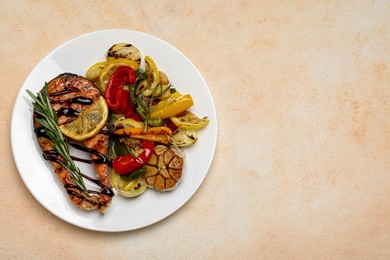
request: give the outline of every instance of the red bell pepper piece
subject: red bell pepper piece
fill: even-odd
[[[133,106],[129,106],[126,111],[125,114],[125,118],[129,118],[134,115],[135,111],[134,113],[134,108]]]
[[[137,158],[132,157],[131,155],[119,156],[114,159],[113,163],[113,167],[116,172],[120,175],[128,175],[134,171],[140,168],[150,159],[152,155],[154,150],[154,146],[152,142],[150,141],[144,141],[141,145],[144,150],[143,151]]]
[[[130,102],[130,95],[128,90],[124,89],[121,91],[121,95],[120,100],[121,100],[120,105],[120,109],[119,109],[122,114],[125,114],[127,112]]]
[[[104,94],[104,97],[106,101],[108,106],[112,111],[117,112],[125,113],[129,104],[129,91],[123,88],[127,84],[136,82],[136,75],[133,69],[129,67],[125,66],[120,66],[111,76]]]
[[[127,110],[125,114],[125,118],[130,118],[134,120],[139,122],[143,122],[142,118],[139,115],[135,110],[133,106],[132,107],[131,103]]]

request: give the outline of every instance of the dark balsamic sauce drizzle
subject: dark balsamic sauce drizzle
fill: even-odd
[[[66,85],[64,89],[65,90],[55,92],[50,94],[49,96],[58,96],[74,92],[79,92],[80,90],[74,87],[73,87]]]
[[[112,197],[114,196],[114,192],[109,188],[103,184],[97,179],[94,179],[84,174],[82,174],[83,177],[92,182],[96,184],[102,189],[101,194],[104,194]]]
[[[91,98],[79,97],[74,97],[67,100],[55,100],[51,99],[50,102],[54,104],[55,103],[65,103],[67,104],[72,103],[76,103],[84,105],[89,105],[93,103],[93,101]],[[81,91],[77,88],[70,86],[67,82],[63,90],[55,92],[50,94],[51,97],[55,97],[63,95],[74,92],[78,92]],[[67,116],[75,117],[79,115],[79,112],[70,107],[64,107],[57,111],[57,115],[60,116],[64,115]]]
[[[70,108],[64,107],[66,108],[61,108],[57,113],[58,116],[62,116],[63,115],[67,116],[71,116],[75,117],[78,116],[79,112],[75,110],[74,109],[69,107]]]
[[[84,105],[88,105],[93,103],[93,102],[91,98],[79,97],[75,97],[67,100],[50,100],[51,103],[76,103]]]
[[[44,159],[48,160],[53,162],[53,161],[58,163],[61,164],[66,163],[58,158],[59,154],[59,153],[54,150],[45,150],[47,151],[43,151],[43,155]]]
[[[92,104],[92,100],[91,98],[79,97],[74,97],[67,100],[51,100],[50,99],[51,103],[77,103],[86,105],[91,104]],[[52,97],[60,96],[66,94],[74,92],[79,92],[80,90],[67,84],[69,83],[67,81],[63,90],[52,93],[49,95]]]
[[[35,126],[34,131],[37,137],[43,137],[48,138],[47,133],[46,135],[46,131],[44,127],[36,127]]]
[[[75,185],[68,183],[64,185],[65,188],[67,193],[70,195],[76,196],[77,197],[88,202],[93,205],[97,205],[98,203],[94,201],[87,198],[81,194],[73,190],[76,189],[82,192],[81,188]],[[88,194],[93,193],[99,195],[100,193],[96,191],[92,191],[88,190]]]
[[[78,144],[72,143],[70,143],[68,144],[79,150],[83,151],[88,152],[95,155],[99,157],[98,159],[89,160],[77,158],[81,161],[83,161],[87,163],[103,164],[107,164],[108,163],[108,159],[106,156],[94,149],[85,147]]]
[[[82,177],[98,185],[102,190],[101,192],[90,190],[88,190],[88,194],[102,194],[107,195],[112,197],[114,196],[114,192],[109,188],[103,184],[102,184],[100,180],[96,179],[94,179],[82,173],[81,172]],[[43,156],[45,160],[53,161],[59,163],[65,163],[57,157],[60,155],[54,150],[47,150],[43,152]],[[77,186],[72,184],[65,184],[64,186],[66,189],[68,194],[70,194],[86,200],[90,203],[95,205],[97,203],[95,202],[87,199],[78,193],[71,189],[69,188],[75,188],[81,191],[80,187]],[[108,161],[107,157],[106,157],[100,153],[95,150],[86,148],[76,144],[71,144],[72,146],[76,145],[84,151],[86,150],[87,151],[91,150],[91,153],[94,153],[94,151],[100,155],[97,155],[102,158],[96,159],[97,163],[108,163],[103,161]],[[83,159],[72,156],[71,157],[72,159],[87,163],[91,163],[94,162],[95,164],[95,160],[91,160]]]
[[[88,159],[78,158],[80,157],[71,156],[71,159],[75,161],[84,162],[82,163],[92,164],[92,160]]]

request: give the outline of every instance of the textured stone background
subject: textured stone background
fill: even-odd
[[[0,5],[0,105],[0,135],[4,137],[1,150],[2,166],[0,199],[0,258],[91,258],[171,259],[278,258],[291,259],[314,258],[390,259],[390,99],[390,1],[384,1],[208,1],[21,1],[1,0]],[[192,60],[207,81],[216,106],[219,126],[217,148],[208,176],[196,194],[186,205],[164,221],[138,231],[119,233],[100,233],[81,229],[64,222],[50,213],[33,198],[19,176],[12,157],[9,128],[14,101],[23,82],[34,66],[50,51],[66,41],[88,32],[114,28],[132,29],[152,34],[174,45]]]

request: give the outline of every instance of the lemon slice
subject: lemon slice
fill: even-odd
[[[167,118],[172,117],[181,113],[185,111],[193,105],[193,100],[192,98],[189,94],[185,95],[181,95],[180,93],[176,92],[172,94],[171,94],[169,98],[166,99],[161,101],[154,107],[153,111],[150,116],[152,119],[160,117],[164,119]]]
[[[148,86],[144,91],[144,95],[146,96],[150,96],[155,88],[160,82],[160,74],[155,62],[154,61],[150,56],[146,56],[145,59],[145,71],[147,75]]]
[[[135,61],[129,59],[121,58],[117,58],[119,59],[114,59],[107,62],[105,66],[102,70],[99,76],[99,82],[101,90],[104,94],[104,92],[107,86],[107,84],[111,76],[118,68],[122,66],[126,66],[131,67],[134,71],[138,70],[139,66],[139,64]]]
[[[202,119],[198,117],[189,111],[186,111],[177,116],[174,116],[170,118],[171,120],[177,127],[187,129],[191,129],[195,130],[203,128],[207,126],[210,120],[206,117],[202,118]]]
[[[80,141],[94,136],[99,133],[104,126],[108,118],[109,111],[106,103],[103,97],[101,96],[97,100],[92,106],[85,110],[81,112],[75,120],[59,126],[62,133],[66,136],[72,139]]]

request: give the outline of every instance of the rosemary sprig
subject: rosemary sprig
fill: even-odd
[[[149,101],[148,106],[146,109],[146,115],[145,124],[144,122],[145,127],[144,131],[146,132],[147,124],[146,122],[148,122],[151,114],[152,114],[153,110],[154,110],[154,106],[152,106],[154,99],[157,98],[163,94],[168,90],[169,90],[169,87],[164,90],[162,88],[161,84],[158,84],[153,90],[153,92],[151,96]],[[156,93],[157,89],[158,88],[162,89],[161,90],[160,93]]]
[[[171,85],[169,85],[167,89],[162,90],[162,87],[156,86],[151,97],[148,101],[145,97],[142,92],[138,94],[136,94],[136,90],[138,82],[134,83],[136,84],[131,84],[129,87],[130,96],[130,100],[137,112],[140,116],[144,122],[144,130],[146,131],[148,125],[153,126],[159,126],[163,125],[163,120],[164,119],[160,118],[151,119],[150,116],[154,108],[155,107],[151,105],[154,99],[159,97],[165,93],[166,91],[170,91],[171,89]],[[156,92],[159,87],[161,90],[160,92],[156,94]]]
[[[158,84],[154,89],[149,101],[146,106],[145,108],[146,112],[144,126],[144,130],[146,133],[147,126],[147,122],[149,122],[150,117],[155,107],[154,105],[153,107],[153,101],[161,96],[166,92],[170,90],[171,86],[171,84],[170,83],[166,89],[162,89],[162,85],[160,84]],[[157,93],[157,89],[160,89],[159,93],[158,91]]]
[[[41,124],[45,128],[45,132],[48,138],[51,140],[53,148],[64,160],[58,161],[61,165],[67,169],[70,173],[71,178],[75,181],[75,184],[85,192],[87,191],[82,175],[79,169],[71,158],[68,145],[66,140],[63,136],[58,126],[58,120],[56,112],[51,108],[49,96],[48,91],[48,85],[46,82],[44,88],[35,96],[31,91],[27,90],[27,92],[34,102],[34,111],[43,117],[34,119]]]

